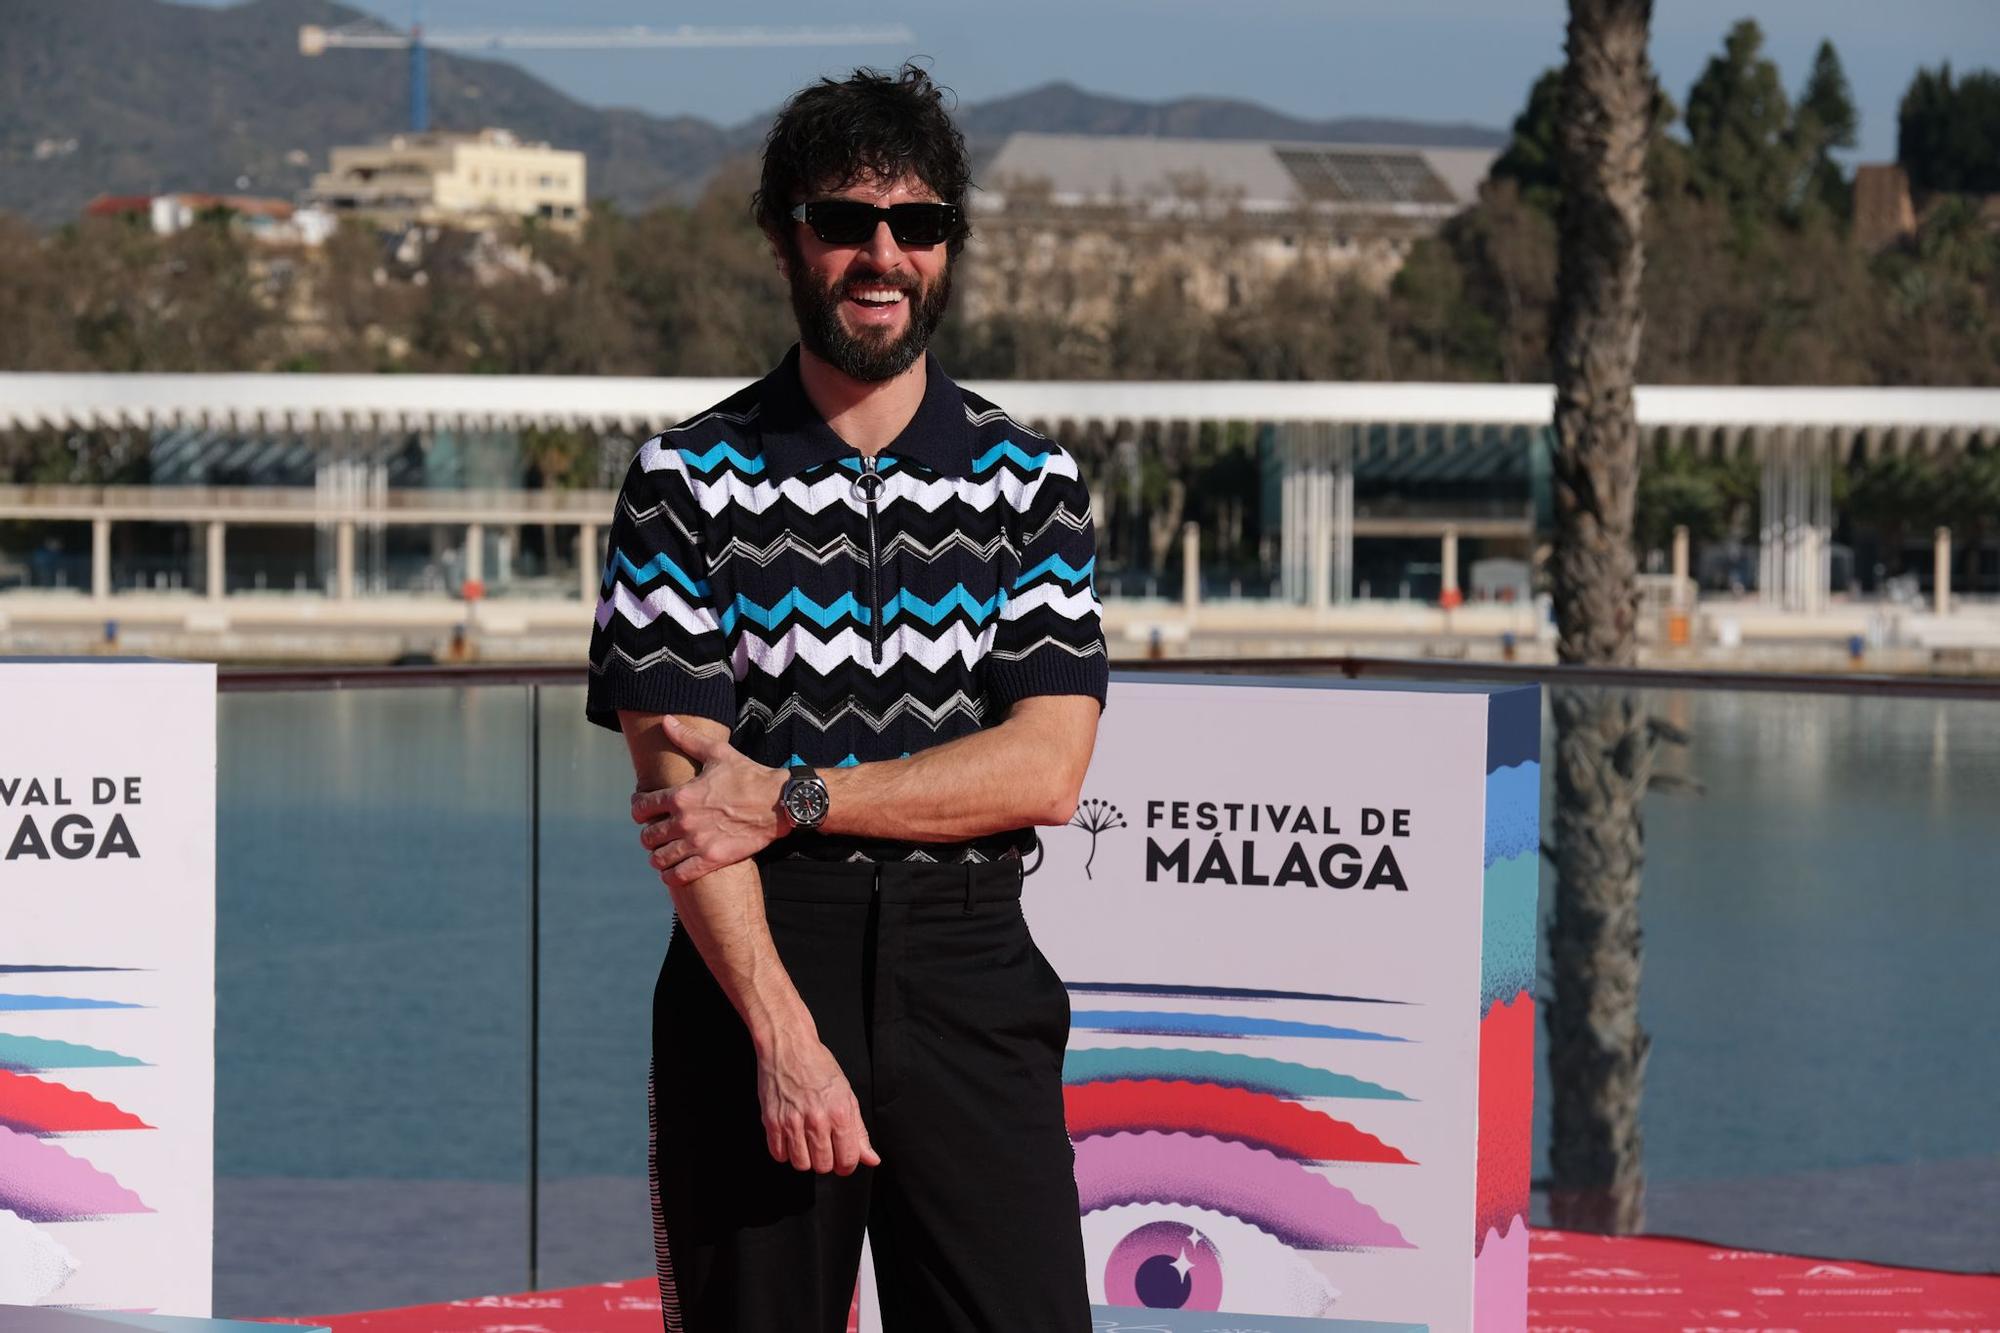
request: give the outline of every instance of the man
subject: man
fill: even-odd
[[[1070,818],[1090,756],[1107,683],[1087,495],[1070,455],[949,381],[926,346],[948,304],[952,263],[967,237],[965,144],[924,72],[910,68],[811,86],[786,104],[768,137],[756,207],[797,315],[801,343],[764,379],[644,446],[623,485],[592,646],[588,716],[624,731],[640,785],[632,810],[678,916],[655,994],[651,1162],[663,1314],[669,1331],[805,1333],[843,1329],[866,1228],[888,1329],[1066,1332],[1090,1326],[1072,1156],[1063,1122],[1061,1066],[1070,1015],[1065,989],[1030,939],[1018,901],[1033,826]]]

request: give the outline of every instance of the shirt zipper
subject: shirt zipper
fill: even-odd
[[[877,666],[881,661],[881,630],[882,610],[880,598],[879,555],[877,524],[877,497],[884,481],[877,471],[877,459],[871,455],[862,458],[863,473],[858,484],[865,500],[867,516],[870,620],[872,659]]]

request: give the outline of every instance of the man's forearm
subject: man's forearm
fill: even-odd
[[[765,916],[761,880],[754,861],[724,867],[671,891],[677,918],[749,1031],[760,1055],[790,1034],[816,1034],[812,1018],[779,958]],[[641,790],[677,785],[693,777],[694,764],[669,744],[657,716],[621,712],[620,719]],[[683,719],[686,726],[728,734],[724,727],[701,719]]]
[[[1034,700],[995,726],[901,759],[821,772],[829,792],[829,812],[822,831],[851,836],[943,842],[964,840],[1032,825],[1059,825],[1071,818],[1091,749],[1098,710],[1094,699]]]
[[[765,916],[759,873],[753,861],[722,868],[691,884],[672,890],[676,913],[717,982],[743,1020],[760,1057],[769,1054],[775,1046],[792,1036],[816,1037],[816,1025],[776,952]]]

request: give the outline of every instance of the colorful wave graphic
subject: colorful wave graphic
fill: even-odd
[[[1533,997],[1525,992],[1487,1011],[1480,1024],[1476,1179],[1475,1255],[1493,1232],[1503,1233],[1526,1216],[1529,1203],[1531,1147],[1531,1117],[1534,1086],[1533,1060],[1536,1007]]]
[[[1073,1012],[1072,1029],[1098,1030],[1137,1035],[1188,1037],[1291,1037],[1378,1042],[1402,1042],[1403,1038],[1363,1030],[1290,1020],[1251,1017],[1229,1014],[1181,1012],[1100,1010]]]
[[[0,1011],[50,1011],[140,1008],[144,1006],[123,1002],[80,997],[0,993]]]
[[[153,1211],[137,1194],[118,1183],[112,1176],[50,1142],[0,1127],[0,1207],[30,1222],[66,1222]]]
[[[1328,1114],[1268,1094],[1206,1084],[1149,1080],[1119,1080],[1068,1087],[1065,1092],[1066,1117],[1073,1137],[1133,1130],[1212,1135],[1231,1139],[1297,1160],[1412,1164],[1408,1157],[1382,1140]]]
[[[1395,1227],[1350,1192],[1276,1154],[1237,1142],[1182,1133],[1139,1132],[1087,1136],[1076,1144],[1076,1171],[1082,1212],[1138,1202],[1182,1203],[1242,1218],[1247,1212],[1260,1217],[1259,1226],[1294,1248],[1332,1251],[1371,1248],[1414,1248]]]
[[[1238,1053],[1151,1047],[1108,1047],[1070,1050],[1065,1055],[1063,1077],[1065,1084],[1151,1079],[1212,1084],[1249,1090],[1294,1100],[1309,1098],[1336,1098],[1413,1101],[1404,1093],[1351,1076],[1312,1066]],[[0,1062],[4,1062],[4,1048],[0,1048]]]
[[[0,1069],[0,1126],[26,1134],[41,1135],[152,1128],[137,1116],[117,1106],[76,1089],[23,1074]]]
[[[145,1063],[135,1057],[86,1045],[45,1038],[0,1032],[0,1069],[27,1072],[110,1067],[143,1067]]]

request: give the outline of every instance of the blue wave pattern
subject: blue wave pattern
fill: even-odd
[[[1072,1028],[1150,1035],[1234,1037],[1295,1037],[1400,1043],[1407,1039],[1369,1031],[1298,1021],[1184,1012],[1093,1010],[1072,1014]]]

